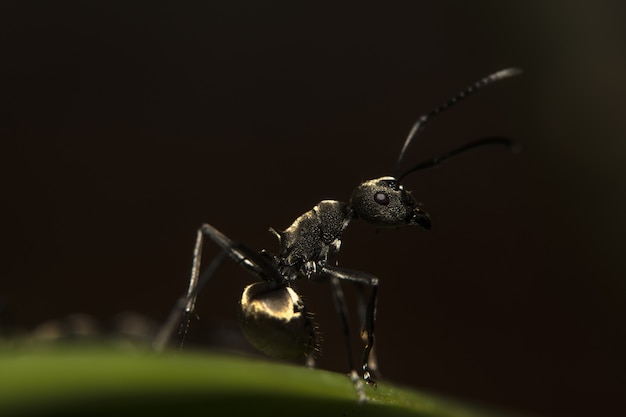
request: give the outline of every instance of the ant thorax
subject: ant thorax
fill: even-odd
[[[298,274],[305,272],[300,268],[305,268],[305,264],[312,261],[316,262],[320,261],[325,263],[338,252],[341,244],[340,236],[354,217],[354,212],[351,206],[347,203],[334,200],[323,200],[312,209],[298,217],[286,230],[280,231],[270,228],[271,232],[275,234],[279,239],[281,247],[279,257],[283,266],[299,268]]]

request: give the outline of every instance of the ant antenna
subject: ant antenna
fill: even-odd
[[[510,139],[501,137],[486,137],[488,138],[477,139],[446,153],[446,154],[418,163],[397,177],[398,182],[409,174],[419,170],[431,167],[437,165],[443,161],[459,154],[478,147],[488,145],[502,145],[510,147],[513,152],[518,152],[521,146],[516,142]]]
[[[445,102],[428,113],[419,117],[412,127],[404,143],[397,160],[394,169],[394,173],[398,172],[399,167],[408,147],[413,140],[423,129],[426,123],[434,116],[442,112],[463,99],[480,89],[494,82],[521,74],[522,70],[519,68],[512,67],[498,71],[483,78],[473,83]],[[415,168],[408,171],[413,172]],[[408,172],[401,176],[405,176]]]

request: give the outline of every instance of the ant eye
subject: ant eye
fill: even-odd
[[[382,192],[377,192],[374,196],[374,201],[381,205],[388,205],[390,202],[388,195]]]

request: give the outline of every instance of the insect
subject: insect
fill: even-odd
[[[290,284],[300,279],[330,282],[334,301],[345,336],[351,377],[358,387],[361,382],[350,353],[348,311],[341,287],[341,282],[350,282],[359,286],[359,316],[365,345],[360,365],[362,378],[367,383],[374,384],[376,369],[373,353],[376,308],[379,279],[371,274],[337,266],[331,261],[340,250],[342,233],[354,219],[361,219],[379,228],[394,228],[405,225],[418,226],[427,230],[432,227],[429,216],[401,184],[402,179],[413,172],[436,165],[457,154],[486,145],[514,145],[509,139],[494,137],[478,139],[438,157],[417,164],[401,172],[400,167],[408,147],[430,119],[479,89],[497,81],[521,74],[521,69],[507,68],[480,79],[417,120],[412,127],[402,147],[391,175],[365,181],[355,188],[349,201],[324,200],[298,218],[284,231],[269,229],[279,239],[280,249],[277,255],[264,250],[258,252],[242,243],[232,240],[209,224],[204,224],[198,229],[194,251],[191,276],[186,294],[180,298],[154,341],[156,350],[162,350],[172,337],[175,330],[179,326],[179,348],[182,348],[199,291],[215,273],[222,262],[228,257],[258,277],[259,281],[244,288],[239,307],[239,320],[243,334],[254,347],[270,356],[287,359],[310,359],[318,346],[318,337],[315,324],[300,297]],[[201,275],[200,270],[203,243],[208,238],[222,249]],[[358,396],[363,399],[362,387]]]

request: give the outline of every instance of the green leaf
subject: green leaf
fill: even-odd
[[[366,386],[367,403],[359,405],[355,388],[347,375],[237,356],[189,352],[176,356],[172,354],[156,354],[144,351],[123,352],[98,348],[67,348],[14,350],[0,354],[0,416],[125,416],[129,415],[172,416],[284,416],[302,417],[351,416],[394,416],[483,417],[501,415],[483,411],[448,400],[382,383],[376,388]]]

